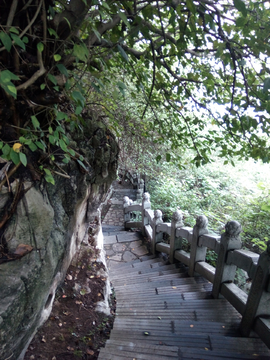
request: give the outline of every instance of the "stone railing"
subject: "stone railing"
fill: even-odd
[[[212,296],[216,298],[223,296],[233,305],[242,316],[240,330],[243,336],[249,336],[251,330],[255,330],[270,349],[270,240],[267,244],[267,250],[260,255],[247,250],[241,250],[242,244],[240,239],[241,225],[236,221],[231,221],[226,224],[223,235],[209,234],[207,226],[208,222],[207,218],[203,215],[197,217],[196,224],[193,228],[185,227],[182,221],[183,217],[181,211],[176,211],[173,215],[171,223],[163,223],[162,218],[162,211],[151,209],[150,197],[149,193],[144,193],[141,204],[133,204],[129,197],[124,197],[124,204],[125,228],[141,228],[142,232],[151,240],[151,253],[162,252],[168,254],[170,263],[179,261],[187,265],[189,269],[189,275],[193,276],[195,272],[201,275],[213,284]],[[252,281],[251,287],[248,295],[235,284],[234,280],[237,268],[244,270]],[[207,249],[214,250],[217,254],[216,268],[206,262],[206,255]],[[142,222],[131,221],[132,213],[140,211]],[[182,247],[183,239],[187,240],[190,245],[190,252],[186,252]],[[170,238],[170,244],[163,242],[163,234],[168,234]]]

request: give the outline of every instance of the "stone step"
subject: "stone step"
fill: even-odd
[[[145,269],[150,269],[164,265],[164,263],[161,263],[159,258],[153,258],[152,259],[142,260],[143,261],[137,260],[126,263],[122,263],[120,267],[119,268],[114,270],[112,274],[110,274],[110,276],[114,276],[117,274],[124,274],[122,273],[130,270],[131,272],[137,270],[139,271]]]
[[[155,297],[161,295],[161,294],[169,296],[173,294],[178,294],[181,296],[182,293],[200,291],[209,291],[212,289],[212,285],[203,283],[204,284],[199,284],[189,283],[189,284],[169,286],[162,286],[163,284],[149,287],[149,289],[145,288],[141,289],[140,291],[140,287],[133,290],[127,289],[125,292],[125,289],[118,290],[117,288],[115,289],[118,299],[130,299],[133,295],[134,299],[147,298]],[[177,282],[177,280],[174,281]]]
[[[114,286],[118,285],[122,285],[128,282],[130,284],[147,282],[152,281],[154,281],[161,278],[161,277],[170,275],[181,274],[181,277],[188,277],[187,273],[180,272],[179,269],[175,268],[173,269],[164,270],[160,271],[156,271],[156,269],[150,269],[155,271],[153,271],[142,274],[140,274],[140,272],[133,273],[129,273],[120,277],[114,277],[109,279],[113,282]]]
[[[143,292],[145,289],[149,289],[158,288],[166,286],[174,288],[174,287],[178,286],[191,284],[195,285],[198,284],[194,278],[187,278],[185,274],[176,273],[178,274],[170,274],[162,276],[155,277],[153,278],[149,277],[149,281],[140,282],[140,281],[129,284],[129,280],[121,284],[117,284],[112,281],[113,286],[118,293],[125,292],[134,292],[138,290]],[[202,279],[201,283],[206,283]]]
[[[180,303],[183,301],[185,304],[193,300],[212,299],[211,295],[211,291],[203,291],[199,292],[193,292],[181,293],[179,296],[179,293],[175,294],[171,294],[168,296],[165,294],[160,294],[154,298],[152,295],[148,297],[152,301],[150,302],[146,301],[142,296],[140,299],[130,299],[128,303],[125,302],[125,299],[122,300],[118,299],[117,306],[127,307],[129,306],[135,309],[139,307],[149,308],[157,304],[162,308],[166,309],[167,308],[172,308],[174,303]]]
[[[100,353],[101,359],[130,359],[135,360],[133,359],[153,360],[179,360],[178,353],[178,347],[153,345],[149,346],[144,346],[138,343],[123,343],[123,342],[119,344],[119,342],[110,341],[106,345],[106,349],[101,349]]]
[[[110,274],[110,279],[124,279],[127,277],[132,277],[136,275],[141,276],[147,276],[148,274],[155,273],[163,272],[166,273],[169,271],[173,271],[177,270],[177,271],[182,273],[186,272],[186,269],[182,267],[179,267],[178,264],[173,264],[167,265],[163,264],[162,269],[157,269],[156,267],[152,268],[148,268],[140,270],[132,268],[133,270],[127,273],[125,271],[125,273],[121,275],[120,273],[115,275],[114,273]]]
[[[120,344],[123,340],[127,343],[144,343],[145,345],[158,344],[166,346],[178,346],[181,360],[184,354],[192,357],[185,357],[188,359],[193,358],[191,354],[194,354],[196,359],[205,359],[206,357],[210,359],[269,359],[269,349],[262,343],[260,339],[254,338],[245,338],[237,337],[237,331],[234,333],[236,336],[224,336],[223,333],[217,333],[219,324],[204,322],[200,330],[202,334],[193,332],[185,331],[185,329],[179,334],[174,333],[168,334],[155,331],[149,331],[147,336],[144,331],[124,330],[113,330],[109,341],[116,342]],[[204,333],[206,328],[210,330],[210,335]]]

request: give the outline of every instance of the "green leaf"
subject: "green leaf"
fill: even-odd
[[[1,140],[0,142],[0,150],[1,150],[3,146],[3,142]]]
[[[0,39],[7,51],[10,52],[12,46],[12,42],[10,36],[6,33],[3,31],[1,31],[0,34]]]
[[[71,95],[74,101],[83,107],[84,107],[85,102],[85,98],[82,96],[81,92],[77,91],[73,91]]]
[[[67,69],[63,64],[57,64],[56,66],[61,73],[67,77],[69,76]]]
[[[35,143],[37,147],[41,149],[41,150],[45,150],[45,146],[39,141],[36,141]]]
[[[233,3],[234,1],[234,5],[236,9],[242,13],[245,18],[247,15],[247,11],[245,3],[241,0],[234,0]]]
[[[37,118],[35,117],[37,116],[31,116],[32,123],[35,129],[35,130],[39,128],[40,126],[40,124]]]
[[[27,159],[25,154],[21,152],[20,151],[19,156],[20,160],[25,167],[26,167],[27,163]]]
[[[24,36],[22,39],[22,41],[26,44],[30,43],[29,42],[29,40],[27,36]]]
[[[43,90],[45,89],[46,85],[45,83],[44,83],[40,85],[40,89]]]
[[[63,139],[60,139],[59,142],[61,149],[66,152],[67,150],[67,146]]]
[[[82,160],[81,162],[78,158],[77,161],[86,171],[88,171],[84,164],[82,162]]]
[[[50,35],[54,35],[57,40],[59,37],[55,30],[51,28],[48,28],[48,31]]]
[[[127,63],[128,61],[129,63],[129,59],[128,56],[122,47],[123,46],[117,45],[117,48],[121,55]]]
[[[11,147],[7,144],[6,143],[2,149],[2,153],[6,156],[8,156],[9,155],[11,151]]]
[[[128,29],[130,27],[130,23],[129,23],[125,14],[126,13],[120,12],[118,14],[123,22],[127,25]]]
[[[156,157],[156,161],[158,164],[161,159],[161,155],[159,155]]]
[[[11,159],[15,165],[18,165],[20,161],[19,153],[16,152],[12,149],[11,148],[10,157]]]
[[[60,61],[61,59],[61,55],[57,54],[54,55],[54,60],[56,61]]]
[[[75,156],[75,151],[73,149],[69,148],[66,150],[73,156]]]
[[[25,43],[21,40],[19,36],[14,34],[11,34],[11,37],[16,45],[20,46],[23,50],[26,50]]]
[[[17,97],[17,90],[14,84],[11,83],[7,85],[6,90],[6,91],[16,99]]]
[[[17,28],[13,27],[12,26],[9,30],[9,32],[16,33],[14,34],[19,34],[19,30]]]
[[[31,151],[33,152],[37,150],[37,146],[32,142],[31,141],[28,145]]]
[[[171,158],[171,155],[168,153],[166,153],[166,161],[169,162],[170,162]]]
[[[87,62],[89,54],[89,52],[85,44],[75,44],[73,48],[73,54],[80,60],[84,62]]]
[[[267,93],[270,88],[270,77],[266,78],[264,81],[263,92],[266,93]]]
[[[69,118],[68,117],[66,113],[59,111],[57,111],[56,121],[57,119],[57,121],[65,119]],[[62,131],[61,129],[60,131]],[[64,129],[63,130],[64,132]]]
[[[196,8],[193,2],[193,0],[186,0],[186,4],[189,10],[194,14],[196,13]]]
[[[42,52],[44,49],[44,44],[40,42],[37,44],[37,48],[39,52]]]
[[[47,76],[50,81],[55,85],[57,85],[57,80],[54,75],[48,73]]]
[[[45,175],[45,179],[47,182],[52,184],[55,185],[55,181],[53,177],[54,176]]]
[[[57,140],[53,135],[49,135],[49,142],[53,145],[55,145],[56,140]]]
[[[52,174],[50,170],[46,168],[44,168],[44,170],[47,175],[52,176]]]

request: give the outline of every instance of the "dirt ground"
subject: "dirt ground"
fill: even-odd
[[[103,299],[103,293],[105,277],[104,276],[104,265],[96,260],[98,256],[98,251],[91,243],[91,237],[89,234],[90,244],[79,255],[76,263],[70,266],[67,272],[66,277],[64,282],[57,292],[53,306],[52,312],[49,318],[36,334],[28,348],[24,360],[34,360],[38,359],[49,360],[93,360],[97,359],[99,352],[99,348],[105,345],[105,341],[109,338],[110,330],[113,324],[115,308],[115,299],[111,296],[111,315],[109,316],[95,311],[95,307],[97,302]]]

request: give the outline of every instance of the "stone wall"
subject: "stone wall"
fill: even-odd
[[[77,162],[73,161],[66,165],[58,164],[70,177],[70,179],[55,175],[55,185],[47,183],[44,179],[38,182],[24,176],[20,181],[15,177],[10,180],[10,188],[3,186],[0,193],[0,217],[4,212],[21,182],[22,189],[27,190],[19,201],[15,212],[2,229],[0,243],[10,255],[15,254],[18,244],[24,244],[34,248],[31,252],[19,259],[0,262],[0,359],[8,359],[13,360],[22,359],[29,343],[37,329],[49,316],[57,287],[63,280],[68,267],[72,259],[78,250],[83,239],[87,236],[88,224],[94,218],[99,216],[99,206],[105,200],[106,194],[112,181],[116,176],[118,149],[113,137],[102,124],[92,124],[83,135],[79,132],[72,135],[73,146],[79,153],[83,154],[89,165],[86,172]]]

